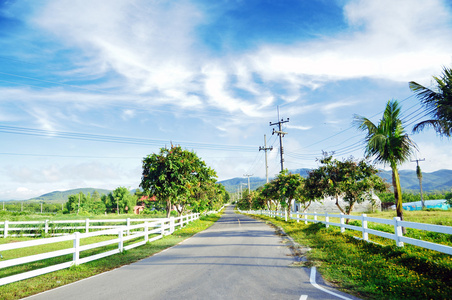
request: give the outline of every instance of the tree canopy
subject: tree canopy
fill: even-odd
[[[377,125],[373,123],[367,118],[360,116],[355,116],[355,123],[359,130],[366,132],[365,143],[365,153],[368,158],[373,157],[375,162],[385,164],[389,164],[392,170],[394,193],[397,205],[397,215],[403,220],[402,199],[402,194],[398,169],[398,165],[408,160],[417,146],[410,138],[406,132],[401,119],[401,108],[396,100],[390,100],[387,104],[382,117]]]
[[[431,117],[431,119],[423,121],[415,125],[412,132],[418,132],[424,129],[424,127],[429,126],[433,127],[440,136],[444,136],[451,137],[452,133],[452,69],[444,67],[442,76],[440,77],[432,76],[436,83],[433,88],[428,88],[412,81],[409,84],[410,89],[414,92],[424,107],[427,115]]]
[[[352,211],[356,203],[360,203],[366,200],[373,202],[372,192],[384,192],[387,188],[385,182],[381,178],[376,175],[378,171],[375,167],[363,159],[357,160],[350,158],[340,161],[332,158],[332,156],[326,156],[320,162],[324,165],[319,168],[319,176],[324,178],[319,181],[324,182],[323,192],[325,196],[330,196],[336,198],[336,205],[342,213],[349,215]],[[339,203],[339,196],[347,203],[347,207],[341,207]]]
[[[196,197],[192,196],[200,192],[195,190],[207,188],[216,181],[216,172],[205,164],[193,151],[184,150],[179,146],[171,146],[171,148],[161,148],[159,153],[150,154],[143,159],[143,167],[141,184],[140,185],[144,192],[151,196],[156,196],[157,200],[165,202],[167,215],[169,217],[174,204],[180,214],[188,207],[193,205],[199,208],[203,207],[199,202],[201,197],[196,198],[197,204],[193,201]]]

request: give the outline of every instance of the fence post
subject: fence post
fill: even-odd
[[[8,235],[8,231],[9,225],[8,226],[9,221],[5,220],[4,223],[4,237],[5,239]]]
[[[343,218],[344,214],[342,213],[340,213],[341,217],[340,215],[340,229],[341,233],[344,233],[345,231],[345,226],[344,228],[345,223],[344,216]]]
[[[148,235],[148,223],[146,220],[144,223],[144,230],[145,234],[144,239],[145,243],[147,243],[149,238]]]
[[[368,241],[368,236],[367,227],[368,229],[367,218],[366,220],[367,215],[366,214],[362,214],[362,225],[363,233],[362,231],[363,235],[363,240]]]
[[[80,239],[80,234],[79,232],[75,232],[74,235],[73,246],[74,250],[73,257],[73,263],[76,267],[79,263],[79,257]]]
[[[85,222],[86,222],[85,225],[85,233],[88,233],[89,231],[89,218],[87,218]]]
[[[317,223],[318,217],[317,219],[317,214],[318,213],[314,212],[314,223]]]
[[[305,221],[306,226],[308,223],[307,218],[307,214],[305,213],[303,214]]]
[[[118,236],[119,240],[118,247],[120,253],[124,252],[123,251],[123,231],[124,230],[120,229],[118,231]]]
[[[404,244],[401,240],[402,235],[403,236],[402,228],[403,227],[398,224],[401,220],[400,221],[400,217],[394,217],[395,236],[396,245],[399,247],[403,247],[404,245]]]
[[[159,223],[161,223],[160,227],[161,231],[161,236],[165,235],[164,234],[164,225],[165,221],[163,220]]]
[[[329,221],[328,212],[325,212],[325,222],[326,228],[329,228]]]
[[[296,215],[297,223],[299,223],[299,207],[298,205]]]
[[[284,211],[285,222],[289,221],[288,220],[288,213],[289,213],[287,208],[285,208]]]
[[[49,229],[49,220],[45,220],[45,233],[47,236]]]
[[[130,231],[129,226],[130,228],[130,218],[127,218],[126,221],[127,227],[127,232],[126,230],[128,236],[129,234],[130,236]]]
[[[174,221],[174,217],[170,217],[170,232],[169,232],[170,234],[174,233],[174,229],[175,231],[174,226],[175,222]]]

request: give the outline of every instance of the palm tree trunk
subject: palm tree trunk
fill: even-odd
[[[394,192],[395,200],[396,204],[396,208],[397,216],[401,219],[399,220],[403,220],[402,192],[400,183],[400,179],[396,164],[391,164],[392,172],[392,176]],[[402,231],[404,235],[406,231],[406,230],[403,226]]]

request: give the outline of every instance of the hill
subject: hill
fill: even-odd
[[[429,173],[423,173],[422,183],[424,192],[443,191],[452,189],[452,170],[444,169]],[[406,192],[419,193],[419,182],[415,170],[400,170],[399,173],[401,182],[402,190]],[[246,189],[248,184],[247,178],[239,177],[218,182],[223,184],[228,192],[235,193],[242,183],[242,189]],[[256,189],[266,183],[266,179],[255,177],[250,177],[250,186],[252,190]],[[390,171],[380,170],[378,175],[392,185],[392,172]],[[303,177],[306,177],[310,169],[298,169],[296,170],[290,170],[290,172],[299,174]]]
[[[62,203],[67,201],[68,200],[68,196],[80,193],[86,194],[90,193],[92,195],[94,191],[96,191],[100,194],[108,194],[112,191],[110,190],[103,189],[87,188],[81,188],[77,189],[73,189],[65,191],[55,191],[33,198],[24,201],[31,202],[47,202],[45,203],[51,202]]]

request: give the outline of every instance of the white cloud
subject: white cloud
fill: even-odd
[[[402,1],[350,1],[344,8],[344,17],[352,27],[346,32],[317,40],[295,42],[291,45],[279,46],[264,44],[257,50],[214,58],[206,54],[205,46],[196,34],[196,27],[208,21],[208,16],[203,15],[197,7],[188,1],[168,3],[139,0],[131,1],[122,0],[96,1],[88,5],[82,0],[49,1],[43,8],[37,9],[32,24],[53,34],[67,45],[82,52],[92,63],[93,69],[89,69],[89,63],[80,61],[85,76],[92,74],[99,77],[99,69],[107,75],[108,70],[113,70],[126,80],[119,89],[129,96],[127,101],[145,101],[157,106],[170,104],[183,109],[200,109],[212,107],[223,111],[243,114],[252,117],[263,117],[278,98],[290,104],[302,98],[301,87],[316,89],[329,82],[344,79],[368,77],[382,78],[400,81],[419,80],[429,78],[451,59],[452,42],[442,37],[451,35],[449,11],[445,10],[441,1],[406,0]],[[105,99],[100,102],[91,101],[94,95],[75,93],[70,99],[77,102],[104,103]],[[235,88],[249,93],[248,97],[236,96],[233,92]],[[108,101],[127,100],[116,93]],[[255,74],[263,81],[256,82]],[[274,90],[269,89],[273,85],[279,86]]]
[[[292,125],[286,125],[286,127],[290,129],[303,130],[308,130],[312,128],[312,126],[308,126]]]

